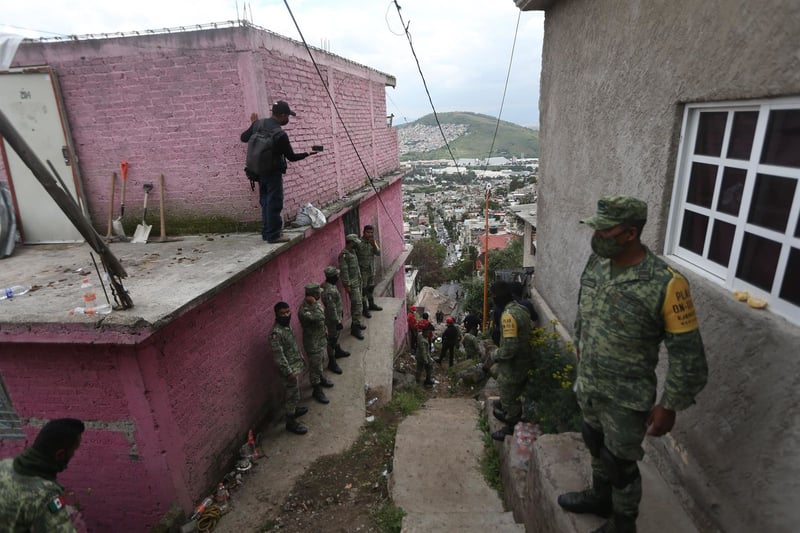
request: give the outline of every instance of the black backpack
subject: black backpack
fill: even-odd
[[[251,183],[251,189],[254,189],[254,182],[259,181],[259,176],[267,174],[274,169],[276,162],[276,158],[274,155],[274,147],[277,136],[283,131],[279,126],[271,130],[265,128],[266,119],[260,119],[254,126],[255,131],[251,136],[248,143],[245,172]]]

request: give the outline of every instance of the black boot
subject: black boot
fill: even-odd
[[[491,434],[492,439],[500,442],[504,441],[506,436],[513,435],[513,425],[507,424],[500,429]]]
[[[295,409],[294,417],[297,418],[307,414],[308,410],[308,408],[304,406],[300,406]]]
[[[424,386],[427,387],[432,387],[435,383],[433,380],[431,376],[432,372],[432,366],[433,365],[429,364],[425,367],[426,378],[424,382]]]
[[[337,343],[335,347],[335,351],[334,356],[336,358],[343,358],[347,357],[351,355],[351,353],[342,349],[340,345]]]
[[[368,327],[364,324],[358,324],[357,327],[361,330],[366,330],[367,328]]]
[[[636,517],[631,517],[623,515],[616,514],[599,528],[593,531],[592,533],[636,533]]]
[[[583,491],[566,493],[558,496],[558,504],[565,510],[569,512],[581,514],[593,514],[605,517],[611,516],[612,512],[612,487],[610,483],[594,475],[592,487]]]
[[[286,430],[293,433],[300,435],[306,434],[308,430],[303,424],[299,422],[292,416],[286,416]]]
[[[384,309],[383,308],[375,304],[375,303],[373,299],[369,299],[369,303],[368,308],[370,310],[377,311],[381,311]]]
[[[334,387],[334,383],[326,378],[327,377],[323,376],[322,375],[321,380],[319,385],[326,388],[332,388]]]
[[[505,423],[507,422],[506,415],[504,411],[496,407],[494,408],[493,409],[493,416],[499,421]]]
[[[324,404],[328,404],[330,401],[322,390],[320,386],[318,385],[313,387],[312,397],[320,403]]]
[[[336,361],[335,358],[331,357],[327,366],[328,370],[336,374],[342,374],[343,372],[342,370]]]
[[[365,338],[360,329],[358,326],[355,326],[351,327],[351,335],[360,340],[364,340]]]
[[[502,411],[503,409],[502,403],[500,399],[497,399],[493,401],[493,407]]]
[[[366,318],[372,318],[372,316],[369,310],[368,304],[364,301],[362,308],[362,315]]]

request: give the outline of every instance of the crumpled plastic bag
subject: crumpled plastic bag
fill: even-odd
[[[296,218],[295,223],[300,226],[310,225],[314,228],[321,228],[328,222],[323,212],[309,203],[308,203],[301,207]]]

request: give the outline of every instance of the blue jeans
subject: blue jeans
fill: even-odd
[[[262,213],[262,238],[267,241],[276,239],[281,236],[282,222],[281,212],[283,208],[283,197],[282,173],[261,177],[259,182],[260,202]]]

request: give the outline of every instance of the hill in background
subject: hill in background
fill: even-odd
[[[501,120],[498,128],[496,118],[481,114],[466,112],[446,112],[437,113],[454,158],[485,158],[490,156],[489,152],[496,129],[497,135],[491,157],[539,157],[539,131]],[[409,161],[425,159],[451,159],[433,114],[429,114],[411,123],[397,126],[401,161]]]

